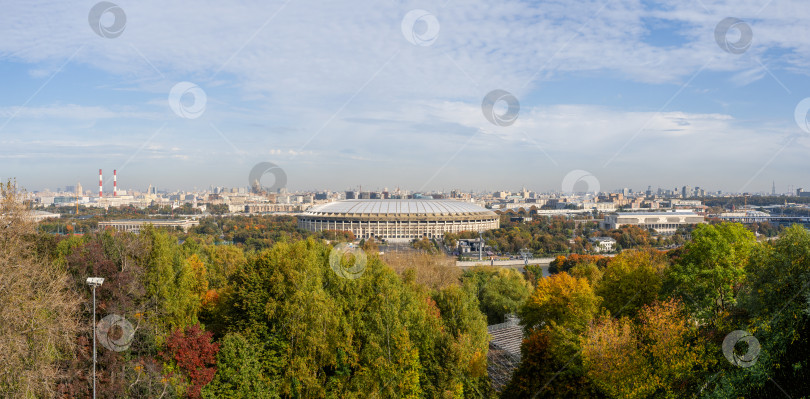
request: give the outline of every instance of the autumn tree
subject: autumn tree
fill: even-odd
[[[432,254],[438,253],[438,250],[435,244],[431,240],[426,237],[424,237],[418,240],[414,240],[412,243],[412,247],[417,250],[423,252],[427,253]]]
[[[405,279],[426,287],[432,289],[440,289],[447,286],[460,284],[461,269],[455,266],[455,261],[452,257],[437,255],[433,255],[411,251],[389,251],[384,254],[382,258],[386,264],[390,266],[394,271]]]
[[[595,321],[584,336],[584,340],[582,352],[583,364],[588,377],[606,396],[616,398],[642,398],[650,396],[657,388],[655,382],[652,377],[648,362],[640,348],[641,344],[638,335],[633,331],[634,325],[628,317],[617,319],[607,316],[603,316]]]
[[[69,278],[65,268],[54,264],[37,252],[33,246],[36,229],[32,216],[25,203],[25,195],[17,187],[14,181],[0,185],[0,396],[9,398],[55,397],[56,382],[66,374],[59,366],[60,361],[70,356],[74,348],[74,338],[79,328],[79,296],[70,289]]]
[[[561,327],[572,332],[583,332],[597,311],[600,300],[587,280],[583,278],[575,278],[566,273],[558,273],[547,278],[541,279],[530,296],[519,312],[524,326],[527,332],[537,329]]]
[[[585,264],[592,263],[597,265],[600,269],[605,268],[611,259],[612,258],[596,255],[586,255],[572,254],[568,256],[558,256],[549,264],[549,273],[553,274],[561,272],[569,272],[574,267],[580,264]]]
[[[605,270],[595,293],[603,298],[603,305],[615,318],[624,315],[635,316],[639,309],[643,306],[651,303],[657,299],[662,286],[663,274],[668,262],[663,254],[654,250],[628,250],[621,253],[612,259]]]
[[[82,296],[82,319],[93,320],[93,303],[92,292],[87,286],[85,279],[90,276],[104,277],[104,284],[96,289],[96,311],[95,320],[114,314],[123,317],[134,324],[135,330],[139,327],[137,315],[143,314],[142,301],[145,292],[142,281],[143,269],[137,259],[143,255],[143,246],[129,234],[105,231],[86,235],[81,238],[74,237],[59,241],[56,251],[57,257],[54,262],[65,265],[71,277],[71,287]],[[98,346],[97,394],[102,398],[119,396],[125,391],[131,376],[126,373],[125,360],[149,345],[141,334],[133,351],[122,353]],[[60,395],[75,397],[89,395],[91,386],[87,380],[87,371],[92,367],[92,328],[81,329],[76,338],[76,351],[67,367],[70,371],[69,376],[61,381],[59,387]]]
[[[572,276],[576,278],[584,278],[588,280],[591,285],[595,287],[599,285],[604,274],[603,270],[598,267],[595,263],[580,263],[571,268],[568,273]]]
[[[673,398],[686,396],[704,382],[707,376],[706,371],[715,360],[707,354],[705,344],[698,338],[696,330],[687,317],[683,305],[675,299],[644,306],[640,309],[637,320],[625,316],[619,319],[603,316],[590,325],[583,339],[582,357],[587,376],[607,397],[622,398],[635,398],[658,397]]]
[[[216,372],[215,362],[217,353],[219,349],[219,344],[211,342],[212,333],[203,331],[199,325],[194,325],[184,330],[177,329],[170,335],[166,342],[166,350],[162,353],[164,358],[171,364],[169,368],[171,373],[184,380],[185,392],[188,398],[193,399],[201,398],[201,389],[212,380]]]
[[[474,298],[456,285],[442,290],[433,298],[428,288],[417,284],[413,279],[402,279],[375,255],[369,254],[364,270],[352,280],[338,274],[328,265],[331,248],[313,240],[291,243],[279,243],[250,260],[232,279],[233,292],[228,295],[228,333],[240,333],[250,342],[260,345],[262,372],[280,396],[317,397],[441,397],[459,395],[478,397],[485,395],[488,382],[484,367],[487,347],[486,325]]]
[[[526,397],[592,397],[595,393],[585,376],[580,355],[581,345],[580,338],[598,311],[600,300],[586,278],[574,278],[565,272],[561,272],[540,280],[519,313],[527,337],[522,344],[522,357],[521,362],[512,379],[505,389],[503,397],[511,398]]]

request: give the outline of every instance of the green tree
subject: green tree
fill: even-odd
[[[503,322],[507,314],[516,314],[529,295],[531,288],[529,284],[519,272],[513,269],[501,268],[492,268],[484,266],[480,266],[465,271],[462,275],[462,281],[466,289],[470,291],[477,297],[481,311],[486,315],[488,324],[494,324]]]
[[[202,284],[194,270],[182,256],[176,238],[165,232],[148,226],[141,233],[150,245],[150,250],[146,260],[146,269],[144,277],[144,285],[146,290],[147,308],[146,316],[151,322],[157,336],[167,336],[172,330],[196,324],[200,303],[198,287]]]
[[[727,310],[736,303],[738,293],[745,276],[745,269],[752,251],[757,245],[754,235],[739,223],[723,223],[716,225],[700,225],[692,232],[692,241],[685,245],[685,252],[679,261],[667,269],[665,286],[668,294],[678,297],[701,319],[714,319],[719,313]]]
[[[246,264],[247,260],[242,250],[236,246],[230,245],[212,245],[206,247],[207,256],[210,260],[208,273],[209,287],[213,289],[220,289],[226,286],[228,279]]]
[[[810,393],[810,288],[810,233],[803,227],[796,225],[784,230],[778,239],[756,249],[752,255],[747,268],[747,279],[740,304],[750,318],[744,329],[752,333],[761,345],[761,351],[752,372],[736,367],[728,367],[727,372],[734,383],[717,390],[722,395],[757,397],[776,397],[780,396],[803,397]],[[739,329],[739,320],[730,319],[728,330]]]

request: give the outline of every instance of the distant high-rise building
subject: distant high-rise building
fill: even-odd
[[[687,185],[682,187],[682,192],[681,194],[682,198],[688,198],[692,196],[692,191],[691,187]]]
[[[345,199],[350,200],[354,199],[358,199],[358,193],[355,191],[346,191],[345,194]]]
[[[776,194],[776,192],[775,181],[773,181],[772,186],[772,191],[771,193],[774,197]]]

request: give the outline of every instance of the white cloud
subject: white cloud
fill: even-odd
[[[116,1],[127,14],[127,27],[118,39],[99,38],[87,24],[87,13],[95,2],[36,1],[7,4],[0,18],[0,57],[7,62],[22,62],[39,85],[63,67],[106,72],[100,77],[90,73],[74,86],[94,94],[99,87],[122,94],[111,103],[83,92],[66,94],[52,105],[0,108],[0,118],[15,118],[3,133],[23,143],[65,134],[79,145],[88,140],[121,141],[125,158],[142,145],[164,121],[168,126],[153,140],[171,156],[193,161],[219,154],[248,153],[249,157],[275,157],[297,165],[327,164],[333,177],[349,173],[359,164],[375,168],[367,174],[408,174],[394,165],[407,165],[431,175],[458,151],[459,163],[448,164],[447,171],[485,161],[496,171],[521,172],[520,160],[528,156],[536,167],[597,169],[618,153],[613,166],[625,174],[635,166],[649,174],[666,172],[665,167],[649,168],[666,154],[705,167],[718,162],[760,158],[774,146],[768,136],[781,131],[758,122],[747,126],[728,115],[669,107],[661,113],[610,105],[610,100],[593,100],[591,105],[551,99],[557,105],[535,105],[544,83],[570,79],[572,90],[589,91],[577,82],[578,77],[627,81],[651,92],[665,84],[681,85],[699,73],[722,72],[734,85],[745,86],[766,77],[761,62],[773,72],[805,73],[810,62],[809,8],[801,1],[619,1],[450,1],[445,4],[374,1],[351,3],[312,3],[299,0],[245,3],[132,1]],[[179,120],[169,111],[166,99],[170,88],[178,81],[192,81],[204,89],[209,100],[205,115],[196,122]],[[524,102],[518,122],[508,128],[494,127],[481,116],[480,99],[495,87],[509,90]],[[715,44],[714,27],[728,15],[740,18],[751,24],[754,36],[751,48],[743,55],[726,54]],[[414,7],[434,12],[442,28],[432,46],[414,46],[400,32],[401,18]],[[660,44],[649,19],[665,21],[676,44]],[[610,93],[610,98],[625,98],[624,93]],[[147,146],[146,153],[164,153]],[[7,146],[6,157],[16,154]]]
[[[60,119],[83,120],[114,119],[125,119],[129,118],[140,119],[155,119],[159,116],[153,113],[126,111],[117,111],[107,108],[99,106],[82,106],[74,104],[68,104],[66,105],[60,105],[40,107],[21,106],[7,107],[0,107],[0,118],[7,119]]]

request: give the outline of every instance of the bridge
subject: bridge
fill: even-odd
[[[799,224],[806,228],[810,229],[810,217],[790,216],[751,215],[735,215],[733,216],[718,216],[718,219],[725,221],[736,222],[746,224],[767,222],[774,225],[781,226],[790,226],[794,224]]]

